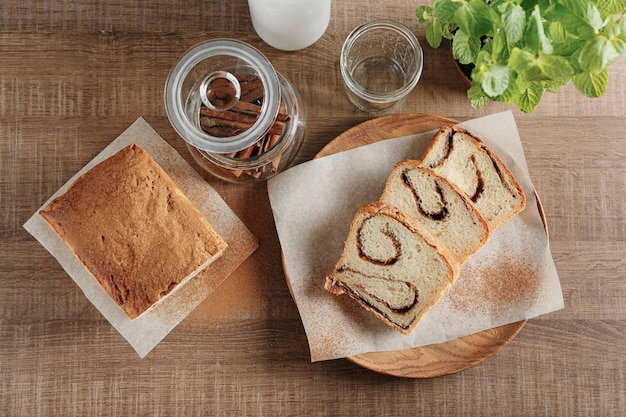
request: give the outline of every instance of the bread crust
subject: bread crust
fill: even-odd
[[[342,254],[331,273],[325,278],[324,289],[335,295],[347,294],[365,309],[371,312],[389,326],[404,334],[410,334],[417,326],[426,312],[441,299],[443,295],[454,283],[460,272],[461,267],[468,257],[486,243],[493,231],[525,208],[526,198],[520,185],[504,162],[479,138],[457,125],[450,125],[437,131],[420,160],[405,160],[397,163],[388,178],[380,201],[366,203],[357,210],[351,224],[348,237],[345,241]],[[403,265],[394,270],[393,266],[402,258],[402,240],[387,222],[375,222],[367,231],[363,231],[366,221],[385,215],[399,223],[412,234],[420,237],[417,248],[429,247],[441,258],[433,262],[431,251],[421,256],[418,249],[408,255],[409,274]],[[465,245],[456,245],[442,222],[454,215],[448,205],[450,200],[464,205],[462,215],[454,218],[449,225],[470,221],[472,237],[465,241]],[[437,166],[444,163],[453,151],[454,138],[461,135],[461,147],[459,165],[449,165],[453,171],[437,172]],[[431,273],[414,281],[408,278],[416,266],[429,264],[429,268],[419,270]],[[367,254],[360,245],[368,238],[374,242]],[[447,282],[443,281],[440,259],[448,269]],[[422,194],[432,183],[435,187],[433,192]],[[408,176],[411,170],[419,171],[418,176]],[[413,200],[407,196],[405,185],[411,192]],[[442,241],[455,246],[456,253]],[[426,294],[424,298],[420,293],[423,289]],[[410,312],[416,315],[404,315]]]
[[[215,231],[199,210],[188,200],[162,168],[139,145],[131,144],[95,166],[77,179],[64,194],[51,201],[39,214],[68,246],[104,290],[132,320],[139,316],[221,255],[227,244]]]
[[[410,334],[420,322],[423,316],[439,299],[455,281],[460,271],[461,263],[452,251],[422,225],[396,208],[385,204],[379,201],[364,204],[358,210],[350,226],[351,234],[359,227],[359,220],[363,214],[370,217],[379,216],[386,216],[398,221],[414,234],[420,235],[424,243],[429,246],[440,255],[449,271],[447,286],[441,292],[440,297],[423,306],[421,312],[408,327],[400,326],[382,312],[371,305],[348,287],[333,278],[346,263],[346,258],[351,240],[346,240],[343,253],[332,272],[326,277],[324,287],[329,292],[336,295],[347,294],[361,306],[374,314],[387,325],[404,334]]]
[[[504,186],[509,189],[512,195],[519,196],[520,200],[517,209],[506,212],[508,214],[496,221],[487,218],[492,231],[501,226],[524,209],[526,206],[526,196],[521,186],[513,174],[501,158],[477,136],[461,126],[455,125],[449,125],[437,131],[421,157],[418,161],[420,165],[435,171],[438,165],[443,164],[451,151],[448,147],[447,154],[442,157],[438,160],[430,163],[426,162],[427,158],[434,153],[435,148],[440,141],[445,141],[450,139],[455,135],[461,135],[465,139],[474,144],[478,151],[486,153],[491,160]],[[468,196],[472,201],[472,196]]]
[[[394,168],[388,178],[380,200],[392,205],[389,201],[391,196],[394,179],[394,174],[400,173],[406,170],[414,170],[422,172],[423,174],[431,177],[437,182],[444,184],[452,190],[464,204],[467,210],[471,212],[471,217],[474,218],[480,228],[484,231],[484,235],[481,240],[477,243],[474,252],[487,242],[490,236],[491,232],[489,224],[468,196],[464,193],[453,183],[446,178],[429,169],[422,166],[419,161],[413,160],[405,160],[395,164]],[[455,254],[461,263],[466,261],[469,255],[462,256],[455,252]],[[421,224],[424,219],[416,218],[413,220]],[[413,218],[399,208],[399,211],[409,217]]]

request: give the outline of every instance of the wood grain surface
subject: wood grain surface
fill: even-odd
[[[393,114],[377,117],[352,127],[339,135],[322,148],[315,157],[317,158],[387,139],[394,138],[431,131],[459,121],[451,118],[434,115],[420,114]]]
[[[446,48],[432,49],[425,44],[425,28],[416,22],[415,8],[427,0],[370,1],[355,0],[333,1],[329,26],[323,37],[308,49],[286,53],[265,45],[253,30],[246,1],[3,0],[0,9],[0,416],[417,416],[626,416],[626,221],[626,60],[622,57],[610,69],[607,95],[587,100],[569,84],[556,94],[547,93],[531,116],[498,102],[479,110],[472,108]],[[341,43],[356,25],[377,18],[390,18],[405,24],[417,35],[424,48],[425,65],[419,84],[393,113],[427,113],[462,121],[508,109],[513,111],[522,140],[532,180],[542,200],[549,229],[551,247],[565,296],[565,309],[531,320],[497,355],[465,371],[434,379],[408,379],[382,375],[346,360],[311,363],[306,336],[284,279],[278,240],[265,185],[234,186],[203,175],[259,239],[260,248],[142,361],[91,304],[56,262],[21,226],[56,189],[141,115],[192,164],[190,154],[167,120],[163,103],[163,86],[170,69],[188,48],[207,39],[222,37],[239,39],[257,47],[298,90],[307,112],[307,135],[295,163],[309,161],[335,137],[373,116],[355,109],[345,95],[338,67]]]

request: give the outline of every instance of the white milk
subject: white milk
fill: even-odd
[[[321,37],[327,28],[330,18],[331,0],[248,0],[249,7],[253,25],[257,33],[266,43],[275,48],[288,51],[302,49],[311,45]]]

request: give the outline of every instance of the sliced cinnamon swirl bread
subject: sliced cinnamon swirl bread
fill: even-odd
[[[460,264],[455,255],[423,226],[395,208],[380,202],[371,202],[359,208],[350,227],[342,255],[332,272],[326,277],[325,288],[332,293],[338,295],[346,293],[364,307],[393,328],[405,334],[410,334],[428,310],[436,303],[455,281],[460,269]]]
[[[470,200],[451,183],[431,170],[419,166],[417,161],[407,160],[396,164],[388,178],[381,200],[388,205],[396,207],[401,211],[420,222],[433,234],[438,237],[451,249],[461,262],[465,262],[469,256],[478,250],[487,240],[489,236],[489,229],[487,223]]]
[[[420,165],[433,170],[438,174],[446,178],[468,196],[488,222],[492,232],[525,208],[526,200],[520,185],[501,159],[477,137],[459,126],[449,126],[437,132],[420,160]]]

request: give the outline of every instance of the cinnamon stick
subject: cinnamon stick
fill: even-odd
[[[204,106],[200,108],[199,120],[201,128],[210,135],[221,137],[234,136],[252,127],[257,120],[261,112],[264,95],[264,89],[261,81],[255,74],[234,74],[240,83],[241,93],[240,99],[233,107],[226,111],[215,111]],[[281,100],[279,112],[273,124],[267,133],[254,144],[243,150],[225,155],[234,159],[244,159],[259,156],[268,151],[279,141],[290,118],[286,113],[285,102]],[[233,87],[228,80],[216,80],[211,85],[210,98],[212,103],[218,104],[222,102],[227,104],[232,98]],[[273,173],[278,169],[280,162],[280,155],[269,163],[256,169],[244,170],[237,169],[229,170],[230,174],[236,177],[248,175],[254,178],[259,178],[267,173]]]
[[[200,124],[203,129],[205,128],[224,127],[234,129],[234,131],[239,133],[250,128],[253,123],[249,123],[245,121],[236,120],[238,119],[233,120],[221,117],[200,116]],[[286,123],[280,122],[275,122],[269,129],[268,133],[275,134],[282,134]]]
[[[250,128],[256,121],[258,117],[244,113],[239,112],[231,110],[223,112],[213,110],[203,106],[200,111],[201,116],[207,116],[209,117],[227,120],[236,121],[248,124]]]

